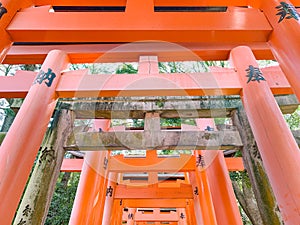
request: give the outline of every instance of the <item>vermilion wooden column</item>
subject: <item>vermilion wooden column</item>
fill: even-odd
[[[211,205],[210,207],[214,207],[214,211],[209,213],[216,217],[215,218],[214,224],[242,224],[242,222],[234,193],[228,171],[222,151],[216,151],[207,150],[203,151],[195,151],[197,158],[197,162],[198,166],[197,169],[199,172],[199,178],[202,183],[201,188],[205,188],[209,195],[207,194],[205,195],[205,199],[207,203]],[[215,123],[213,119],[208,118],[206,119],[196,119],[196,122],[198,129],[203,130],[207,129],[209,127],[214,130],[216,130]],[[209,212],[209,208],[205,207],[203,213],[206,216]],[[214,223],[212,221],[207,224]]]
[[[231,53],[231,59],[239,74],[243,90],[241,94],[242,99],[245,110],[256,141],[268,176],[285,223],[287,225],[291,225],[298,224],[300,220],[300,179],[299,175],[300,167],[300,151],[294,138],[282,115],[280,110],[266,82],[260,79],[260,82],[254,81],[247,83],[248,79],[246,70],[249,66],[258,67],[257,63],[251,49],[245,46],[241,46],[233,49]]]
[[[223,152],[221,151],[206,150],[201,152],[203,157],[203,163],[198,158],[198,163],[203,164],[206,172],[206,174],[210,188],[211,195],[216,216],[217,224],[228,225],[238,224],[242,224],[241,216],[240,215],[235,196],[224,157]],[[204,130],[209,127],[216,130],[215,124],[213,119],[196,119],[197,126],[200,130]]]
[[[206,171],[203,170],[204,164],[202,166],[203,160],[203,155],[201,150],[195,150],[194,153],[197,161],[196,164],[196,168],[195,172],[190,172],[189,174],[194,193],[194,208],[196,216],[197,224],[200,225],[205,224],[216,225],[217,223],[214,206],[212,200],[211,193],[208,180],[207,178]],[[202,119],[198,120],[200,121],[196,120],[197,126],[193,126],[182,124],[182,130],[203,130],[209,125],[213,127],[211,119],[208,120],[209,124],[206,124],[207,119],[203,119],[203,124],[205,124],[204,128],[199,124]]]
[[[102,196],[105,196],[104,189],[106,186],[106,179],[105,174],[107,174],[107,169],[106,160],[108,160],[108,151],[95,151],[93,152],[88,152],[86,153],[80,179],[78,186],[76,195],[69,223],[71,225],[75,225],[96,224],[100,223],[102,219],[102,214],[99,220],[99,213],[98,209],[97,204],[102,201]],[[108,131],[110,124],[110,120],[97,120],[98,128],[100,128],[104,131]]]
[[[0,63],[1,63],[6,55],[7,52],[12,44],[12,41],[9,35],[7,34],[6,29],[16,12],[21,8],[26,7],[32,5],[32,1],[28,0],[1,0],[2,5],[0,7]]]
[[[193,201],[189,199],[190,200],[186,200],[187,204],[186,206],[186,210],[188,218],[188,225],[195,225],[196,223],[196,217],[194,209],[194,205]]]
[[[195,197],[197,199],[200,204],[201,209],[203,218],[203,224],[207,224],[216,225],[217,223],[215,211],[213,202],[212,200],[211,191],[209,186],[209,182],[207,176],[206,171],[200,171],[202,170],[198,167],[202,167],[199,164],[196,169],[195,173],[197,184],[197,190],[199,191],[199,195]],[[195,154],[196,158],[202,155],[202,152],[198,150],[199,151],[195,151]],[[194,188],[194,195],[196,190]],[[193,203],[196,204],[196,203],[197,202]]]
[[[203,204],[204,201],[205,203],[204,199],[200,198],[199,194],[199,190],[200,182],[196,177],[196,176],[195,172],[189,172],[189,176],[190,182],[192,186],[194,194],[193,205],[193,210],[195,213],[195,217],[196,223],[194,224],[200,225],[204,224],[204,221],[207,216],[210,216],[208,215],[204,215],[202,212],[206,210],[201,208],[206,206],[201,204],[201,199]],[[205,195],[200,188],[200,194],[201,196]],[[194,193],[197,189],[198,193]]]
[[[102,223],[104,225],[108,224],[107,225],[111,224],[111,219],[113,208],[114,199],[114,195],[117,183],[117,173],[113,172],[110,172],[108,178],[108,182],[106,190],[108,191],[106,195],[105,203],[104,208]],[[109,191],[110,189],[111,191],[111,192]]]
[[[217,151],[215,156],[214,150],[210,150],[206,153],[206,157],[209,158],[209,155],[212,154],[214,159],[206,169],[213,201],[213,205],[214,204],[217,221],[218,224],[227,225],[243,225],[241,218],[234,193],[228,171],[222,151]]]
[[[56,99],[55,90],[61,74],[61,71],[67,67],[68,63],[68,59],[65,52],[54,50],[49,53],[44,62],[41,69],[29,91],[21,107],[0,148],[0,212],[1,224],[6,225],[10,225],[16,210],[30,172],[50,120],[52,114],[55,108],[57,97]]]
[[[273,53],[280,66],[285,74],[297,97],[300,101],[300,62],[300,46],[299,42],[300,38],[300,15],[296,11],[290,10],[294,7],[289,0],[270,0],[266,1],[261,1],[261,8],[271,24],[274,30],[273,31],[269,38],[269,42]],[[286,16],[281,18],[281,15],[275,15],[282,12],[284,15],[286,12]],[[285,6],[289,4],[291,9],[287,10]]]
[[[112,219],[111,224],[113,225],[117,225],[122,224],[123,208],[123,200],[114,200],[113,206]]]
[[[101,223],[103,216],[104,208],[106,197],[110,192],[112,190],[107,190],[108,176],[108,167],[102,174],[103,182],[102,184],[97,191],[97,200],[95,200],[93,206],[91,215],[90,219],[91,219],[88,224],[92,224],[92,223],[96,224]],[[104,160],[108,159],[110,155],[110,151],[107,151]],[[109,193],[106,192],[108,191]]]

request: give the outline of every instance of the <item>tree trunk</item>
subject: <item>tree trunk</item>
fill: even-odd
[[[0,132],[7,132],[9,129],[15,117],[15,113],[12,111],[14,110],[8,109],[4,111],[6,112],[6,113],[4,121],[2,126],[0,130]]]
[[[69,180],[71,176],[71,173],[69,172],[65,172],[62,177],[61,182],[62,185],[64,189],[66,189],[68,185]]]
[[[234,191],[239,202],[242,208],[253,225],[262,225],[263,223],[257,204],[255,200],[253,192],[251,186],[249,187],[246,183],[244,179],[243,179],[241,184],[241,188],[238,182],[239,181],[232,181]]]
[[[10,108],[6,110],[6,114],[3,125],[2,126],[0,130],[0,132],[7,132],[12,124],[16,115],[16,111],[13,110],[16,108],[20,108],[22,104],[24,99],[14,98],[10,98],[12,99],[6,99],[10,106]]]
[[[271,187],[260,156],[251,128],[248,121],[247,116],[243,109],[240,108],[233,113],[233,124],[238,128],[243,144],[242,154],[245,167],[248,173],[256,200],[259,211],[264,225],[282,225],[283,221],[280,213]],[[252,217],[250,214],[248,218]],[[247,212],[247,209],[244,211]]]
[[[14,118],[15,118],[16,114],[11,108],[9,108],[4,112],[6,113],[4,121],[0,130],[2,132],[6,132],[8,131],[10,127],[13,122]],[[13,98],[11,99],[6,99],[10,106],[14,103],[15,99]]]
[[[34,225],[42,225],[45,221],[55,187],[57,179],[64,156],[65,152],[63,147],[68,136],[72,133],[73,119],[73,113],[65,109],[60,110],[58,109],[54,114],[52,123],[45,136],[39,155],[38,159],[35,164],[34,169],[16,215],[13,225],[29,224]]]

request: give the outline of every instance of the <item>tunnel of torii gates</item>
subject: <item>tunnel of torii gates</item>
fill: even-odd
[[[240,95],[245,110],[267,174],[285,224],[290,225],[300,224],[300,157],[297,143],[286,123],[274,96],[295,94],[299,101],[300,95],[300,18],[299,11],[300,1],[296,0],[209,0],[84,0],[0,0],[0,59],[3,64],[43,64],[39,72],[18,71],[14,76],[0,77],[0,96],[4,98],[21,98],[25,99],[2,143],[0,151],[0,225],[11,224],[35,159],[57,102],[59,98],[181,96],[225,96]],[[222,150],[242,148],[243,144],[236,130],[218,130],[214,127],[213,120],[200,118],[197,113],[189,116],[195,118],[197,126],[183,125],[177,130],[162,130],[158,120],[165,111],[150,111],[144,113],[145,125],[143,131],[129,131],[121,127],[111,128],[109,116],[95,119],[94,127],[97,131],[75,133],[75,141],[64,148],[86,151],[84,160],[64,160],[61,171],[81,171],[81,176],[69,224],[153,224],[243,224],[241,219],[227,170],[243,170],[243,164],[240,158],[225,160]],[[210,73],[159,74],[158,62],[199,60],[230,60],[232,69],[212,67]],[[138,74],[89,75],[86,70],[68,71],[69,63],[91,63],[95,62],[139,62]],[[128,158],[121,156],[110,156],[111,151],[119,149],[143,149],[148,151],[144,158]],[[180,149],[193,150],[193,155],[181,155],[176,158],[162,158],[157,156],[156,151],[162,149]],[[280,66],[259,69],[257,60],[276,59]],[[125,178],[130,173],[140,176],[142,171],[145,176],[140,181]],[[175,43],[183,48],[174,48],[164,43]],[[167,175],[175,179],[162,179],[163,172]],[[132,43],[129,48],[119,48],[126,43]]]

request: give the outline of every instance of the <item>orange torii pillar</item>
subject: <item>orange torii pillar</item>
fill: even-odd
[[[245,46],[241,46],[233,49],[231,52],[231,60],[238,72],[243,89],[241,96],[246,113],[256,141],[268,176],[285,223],[287,225],[299,224],[300,218],[300,179],[299,175],[300,167],[300,152],[297,144],[284,118],[266,81],[263,80],[263,75],[258,68],[258,65],[250,48]]]
[[[192,185],[193,189],[194,197],[194,209],[197,222],[197,225],[208,224],[212,225],[216,225],[217,223],[214,206],[212,200],[211,191],[208,182],[206,171],[201,170],[201,164],[203,161],[203,156],[202,151],[198,150],[194,150],[194,154],[196,158],[196,168],[195,172],[190,172],[189,175],[190,181]],[[182,124],[182,130],[198,130],[203,127]]]
[[[117,185],[117,173],[115,172],[110,172],[108,178],[108,182],[106,192],[106,197],[104,207],[102,223],[103,225],[107,225],[111,224],[111,218],[113,214],[112,211],[113,211],[114,199],[115,190]]]
[[[105,200],[106,190],[105,191],[106,185],[108,169],[108,165],[109,151],[95,151],[91,152],[87,152],[84,158],[84,162],[79,183],[78,186],[74,203],[69,223],[71,225],[99,224],[101,223],[103,210],[103,201]],[[110,120],[98,120],[94,122],[97,123],[97,129],[102,129],[102,131],[108,131],[110,126]]]
[[[191,173],[190,179],[195,181],[197,185],[196,184],[195,188],[193,184],[194,200],[195,200],[194,205],[199,205],[195,209],[199,207],[200,205],[200,209],[202,213],[202,216],[203,224],[217,225],[215,210],[212,198],[206,171],[201,171],[201,165],[202,161],[201,157],[203,157],[202,151],[198,150],[197,149],[194,153],[196,160],[200,160],[196,163],[196,167],[195,174]],[[202,224],[201,222],[197,222],[197,224]],[[198,218],[198,216],[195,217]]]
[[[236,199],[232,185],[229,175],[224,156],[222,151],[214,150],[205,150],[205,155],[203,158],[204,161],[202,162],[198,159],[198,163],[201,163],[205,164],[203,166],[205,167],[214,207],[217,221],[217,224],[228,225],[243,225],[242,221],[236,200]],[[208,127],[216,129],[213,119],[197,119],[196,122],[197,126],[200,130],[204,130]]]
[[[16,12],[21,8],[30,7],[28,6],[32,5],[32,1],[30,0],[1,0],[0,5],[0,62],[1,64],[5,57],[7,52],[12,44],[12,41],[9,35],[6,31],[6,29]]]
[[[218,224],[227,225],[243,225],[242,220],[239,211],[232,185],[228,172],[225,161],[224,156],[222,151],[214,150],[207,150],[206,155],[207,158],[211,156],[214,159],[206,169],[210,187],[212,197],[215,209],[216,217]]]
[[[123,218],[123,212],[124,206],[123,199],[115,199],[113,205],[112,215],[111,218],[111,225],[117,225],[122,224]],[[117,183],[120,183],[121,180],[123,175],[120,173],[118,173]]]
[[[118,211],[122,210],[121,211],[123,210],[122,204],[122,200],[120,200],[120,204],[119,206],[115,205],[116,201],[114,200],[114,196],[117,184],[117,180],[119,180],[119,176],[120,174],[113,172],[109,172],[105,196],[105,200],[103,204],[103,210],[102,223],[103,225],[108,224],[113,224],[115,220],[117,225],[121,223],[119,217],[122,217],[122,214]],[[109,131],[113,132],[114,131],[123,131],[125,130],[125,126],[114,126],[109,129]],[[109,160],[110,158],[112,156],[109,156]],[[108,167],[109,169],[109,164]]]
[[[194,225],[198,224],[196,222],[196,217],[194,208],[194,204],[193,200],[189,199],[186,200],[187,203],[186,210],[188,218],[188,225]]]
[[[201,208],[203,217],[203,223],[206,224],[210,224],[212,225],[217,224],[216,213],[215,215],[215,210],[211,194],[211,192],[207,175],[206,171],[202,170],[201,172],[201,166],[203,158],[200,158],[204,156],[203,155],[201,150],[197,150],[193,152],[196,158],[196,167],[195,174],[198,185],[197,189],[201,190],[202,195],[198,196],[198,201],[200,201]],[[194,190],[194,195],[196,191],[197,190]]]
[[[118,225],[122,224],[123,214],[123,201],[122,199],[120,200],[114,200],[113,206],[113,210],[112,214],[113,214],[111,218],[111,222],[110,225]]]
[[[46,131],[51,117],[56,105],[57,98],[55,90],[61,75],[61,71],[67,68],[68,64],[68,56],[63,52],[58,50],[54,50],[49,53],[44,62],[20,109],[0,148],[0,197],[1,201],[0,208],[1,225],[10,225],[21,197],[27,180]]]
[[[273,53],[276,59],[279,63],[289,82],[299,101],[300,99],[300,62],[300,43],[299,45],[300,37],[300,16],[299,14],[289,0],[266,0],[261,2],[261,8],[271,24],[273,28],[273,32],[271,34],[269,38],[269,42]]]

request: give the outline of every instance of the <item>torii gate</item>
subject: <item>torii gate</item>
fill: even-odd
[[[240,94],[252,129],[285,224],[297,224],[300,220],[300,179],[297,174],[300,168],[299,162],[300,158],[298,146],[285,122],[274,98],[273,94],[294,94],[300,99],[299,65],[300,53],[299,41],[300,37],[299,13],[294,6],[300,6],[300,1],[280,1],[276,0],[262,1],[229,1],[223,0],[203,1],[152,0],[143,1],[137,0],[101,1],[85,1],[83,6],[81,1],[29,0],[25,1],[9,0],[2,0],[0,7],[0,61],[6,63],[44,63],[38,75],[31,73],[25,76],[5,77],[1,78],[0,86],[1,97],[27,97],[0,148],[0,216],[4,225],[11,223],[34,160],[58,98],[72,97],[129,96],[165,96],[182,95],[182,91],[192,96],[221,94],[226,95]],[[204,59],[230,59],[235,70],[227,70],[224,78],[225,71],[213,71],[214,82],[208,82],[209,76],[201,78],[195,82],[194,76],[173,74],[163,78],[172,81],[178,88],[171,88],[164,83],[141,82],[139,87],[124,90],[128,80],[137,80],[144,76],[157,78],[161,78],[157,71],[142,72],[137,75],[106,75],[96,75],[91,78],[82,71],[64,72],[70,62],[92,62],[118,43],[141,41],[149,39],[179,43],[193,51]],[[153,55],[153,50],[143,46],[138,50],[132,50],[122,54],[115,52],[113,61],[138,61],[138,55]],[[255,59],[269,59],[274,57],[280,65],[275,76],[259,69]],[[181,56],[182,52],[169,52],[162,49],[156,51],[159,60],[193,60],[196,58],[186,55]],[[88,142],[95,148],[100,148],[89,135],[82,140],[79,133],[79,146],[84,148]],[[99,6],[111,6],[119,12],[99,12]],[[196,7],[193,12],[170,12],[182,7]],[[217,12],[200,12],[206,9],[200,7],[213,7],[217,5],[227,6],[214,8]],[[99,83],[109,80],[100,90],[94,83]],[[108,134],[104,132],[92,135],[102,138]],[[79,8],[70,6],[82,6],[87,12],[78,12]],[[71,43],[75,45],[59,46],[54,43]],[[97,208],[102,211],[105,198]],[[208,145],[195,145],[200,149],[205,149]],[[102,160],[106,153],[97,153]],[[99,217],[96,222],[100,223],[103,218]],[[41,46],[30,46],[33,42]],[[211,191],[212,198],[218,196]]]

